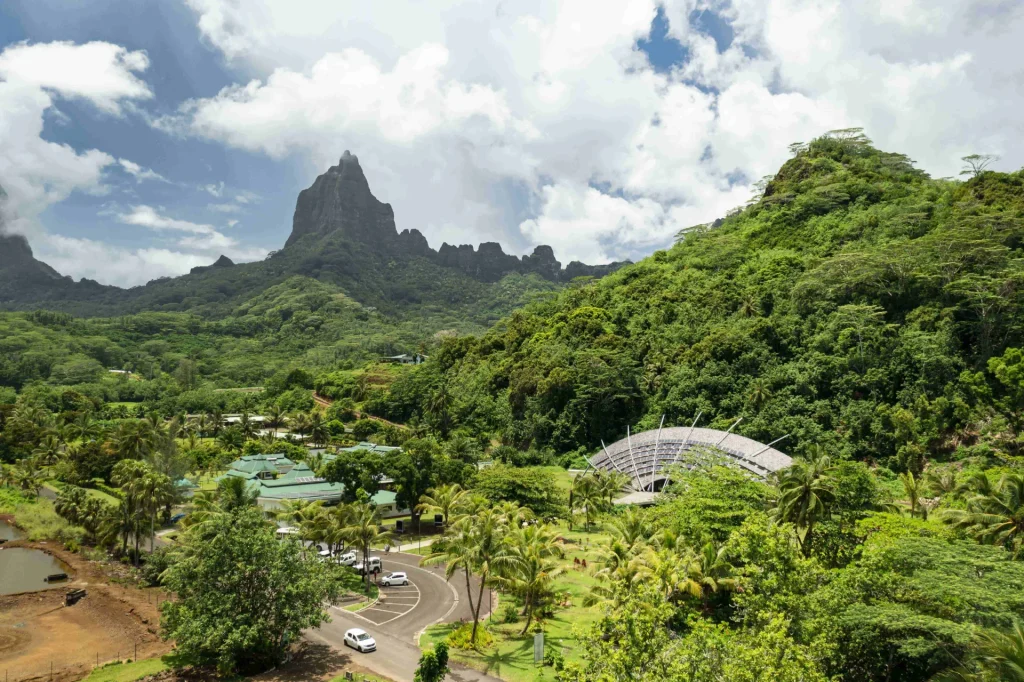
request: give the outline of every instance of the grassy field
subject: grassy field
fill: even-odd
[[[93,497],[99,499],[104,502],[115,506],[119,505],[120,500],[109,494],[97,489],[85,487],[86,493],[89,497]],[[43,487],[57,494],[61,492],[64,484],[58,481],[52,479],[43,483]]]
[[[167,656],[131,662],[109,664],[95,669],[83,682],[132,682],[162,672],[170,667]],[[389,682],[384,678],[366,673],[353,673],[354,682]],[[333,678],[330,682],[346,682],[345,674]],[[233,677],[225,680],[239,682],[250,678]]]
[[[83,682],[133,682],[147,676],[162,672],[169,667],[163,658],[156,657],[138,661],[123,663],[115,663],[102,666],[93,670]]]
[[[607,535],[597,531],[583,532],[578,529],[570,533],[564,525],[560,528],[561,536],[566,539],[564,564],[568,569],[555,583],[555,593],[566,594],[573,606],[557,608],[554,617],[544,622],[546,648],[556,647],[568,662],[576,657],[573,628],[586,628],[599,618],[598,610],[583,606],[583,599],[596,580],[592,576],[597,547],[607,539]],[[534,682],[539,679],[554,679],[553,671],[550,667],[540,668],[533,662],[533,634],[519,635],[524,623],[522,619],[512,624],[501,624],[497,622],[505,608],[499,604],[494,619],[486,623],[495,640],[493,645],[480,652],[451,649],[450,656],[456,661],[511,682]],[[420,647],[427,648],[448,636],[455,626],[450,624],[429,627],[420,639]],[[579,570],[575,566],[573,559],[588,560],[588,570]]]

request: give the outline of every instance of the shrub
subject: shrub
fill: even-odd
[[[559,648],[555,646],[552,646],[545,649],[543,661],[544,665],[552,667],[557,671],[561,671],[564,667],[564,657]]]
[[[483,649],[492,645],[494,641],[493,635],[484,627],[479,627],[477,631],[477,644],[474,648],[471,643],[472,629],[472,623],[463,623],[449,634],[445,640],[450,647],[463,650],[479,649]]]
[[[516,604],[508,602],[510,603],[505,603],[501,610],[497,621],[504,624],[513,624],[519,621],[519,610]]]

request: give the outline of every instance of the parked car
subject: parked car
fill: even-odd
[[[335,560],[338,563],[344,566],[353,566],[357,561],[357,557],[355,552],[349,551],[344,553],[336,555]]]
[[[398,586],[398,585],[405,586],[409,585],[408,575],[404,572],[392,572],[382,577],[380,581],[380,585],[385,587]]]
[[[344,636],[344,641],[345,645],[364,653],[375,651],[377,647],[374,639],[367,633],[363,630],[358,628],[354,628],[347,631]]]
[[[380,573],[382,570],[382,563],[380,557],[369,557],[368,564],[368,569],[364,569],[363,562],[356,563],[353,567],[361,576],[367,572],[373,574]]]

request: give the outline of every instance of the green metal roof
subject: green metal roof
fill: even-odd
[[[293,461],[282,455],[252,455],[248,456],[244,456],[234,461],[230,466],[231,469],[249,473],[267,472],[278,473],[282,473],[296,465]]]
[[[379,506],[386,505],[392,505],[396,503],[396,493],[392,491],[381,490],[371,497],[371,502]]]
[[[361,450],[368,450],[381,453],[387,453],[401,450],[401,447],[380,445],[364,441],[354,446],[346,448],[341,448],[340,451],[349,452],[353,452]]]

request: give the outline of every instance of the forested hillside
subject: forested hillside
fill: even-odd
[[[468,306],[421,306],[415,314],[393,317],[354,301],[333,286],[302,276],[293,276],[235,307],[229,315],[211,320],[195,314],[150,312],[107,318],[77,318],[65,313],[50,312],[0,313],[0,390],[20,390],[34,382],[68,388],[101,401],[152,401],[201,388],[260,386],[282,368],[302,367],[317,372],[374,361],[380,356],[417,351],[430,342],[434,331],[484,332],[487,321],[512,311],[518,303],[553,286],[536,277],[512,274],[487,288],[488,295]],[[107,370],[127,370],[134,375],[130,382],[125,375],[111,375]]]
[[[930,178],[902,155],[878,151],[860,134],[847,131],[794,147],[795,155],[765,184],[763,195],[722,220],[683,231],[674,246],[599,281],[577,284],[554,298],[515,313],[484,336],[449,340],[434,361],[401,379],[373,407],[394,420],[440,413],[453,425],[495,435],[520,448],[590,451],[625,434],[626,426],[654,428],[664,414],[668,425],[689,424],[699,412],[702,423],[725,428],[742,416],[736,431],[766,442],[787,434],[783,449],[799,456],[819,450],[882,463],[896,470],[920,470],[926,457],[948,458],[991,453],[1016,454],[1024,394],[1024,334],[1022,242],[1024,235],[1024,173],[979,172],[964,182]]]

